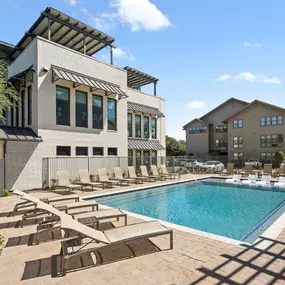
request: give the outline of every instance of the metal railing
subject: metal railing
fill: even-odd
[[[5,167],[4,169],[4,159],[0,159],[0,191],[3,190],[5,185],[4,184],[5,180],[4,179],[5,172],[4,174]]]

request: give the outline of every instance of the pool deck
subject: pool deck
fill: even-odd
[[[46,237],[47,242],[42,242],[38,245],[32,245],[36,230],[36,220],[22,228],[18,227],[17,221],[21,219],[20,214],[10,218],[4,213],[9,213],[15,204],[20,201],[19,197],[13,196],[0,199],[0,234],[4,236],[5,243],[0,262],[0,285],[32,284],[43,285],[51,284],[66,285],[114,285],[167,284],[171,285],[214,284],[232,284],[236,285],[249,284],[285,284],[285,230],[275,239],[261,238],[269,243],[266,248],[262,250],[255,245],[237,245],[191,233],[174,229],[174,250],[165,250],[169,244],[169,236],[142,240],[124,245],[117,245],[100,251],[103,258],[103,265],[99,265],[88,254],[72,264],[73,270],[67,273],[66,277],[61,277],[58,269],[59,263],[60,241],[50,236]],[[83,197],[109,192],[122,191],[133,188],[131,187],[108,189],[91,192],[77,193]],[[41,191],[43,192],[31,192],[35,196],[41,198],[55,195],[54,193]],[[102,229],[118,226],[121,222],[109,222],[102,224]],[[132,215],[127,222],[134,223],[141,221]],[[185,175],[182,179],[189,179],[193,176]]]

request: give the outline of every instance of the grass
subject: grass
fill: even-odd
[[[11,195],[11,194],[7,189],[3,189],[0,193],[1,198],[2,197],[6,197]]]
[[[0,235],[0,257],[2,253],[2,250],[4,242],[4,238]]]

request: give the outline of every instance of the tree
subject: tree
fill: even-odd
[[[186,155],[186,142],[182,140],[177,140],[174,138],[167,136],[166,137],[166,155],[169,156],[182,156]]]
[[[0,60],[0,119],[5,119],[3,115],[4,115],[5,110],[10,109],[16,105],[19,97],[18,98],[18,93],[17,91],[11,83],[7,81],[8,67],[8,63],[2,60]]]

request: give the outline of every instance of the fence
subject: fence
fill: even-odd
[[[5,188],[3,187],[5,186],[4,183],[5,179],[4,181],[4,159],[0,159],[0,191]]]

